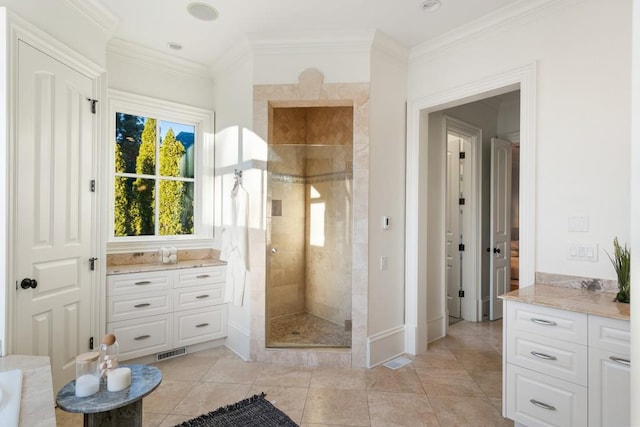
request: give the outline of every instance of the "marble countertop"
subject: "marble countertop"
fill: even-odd
[[[518,289],[504,294],[499,297],[504,300],[516,301],[588,314],[604,317],[625,320],[630,320],[630,304],[614,302],[615,293],[592,291],[567,287],[538,284]]]
[[[204,267],[226,265],[226,262],[218,259],[193,259],[191,260],[183,260],[173,264],[169,263],[169,264],[156,263],[152,264],[128,264],[107,266],[107,275],[111,275],[135,273],[158,271]]]
[[[0,372],[16,369],[21,369],[23,373],[22,384],[22,394],[20,408],[20,426],[31,427],[55,427],[56,423],[55,410],[53,391],[52,377],[49,357],[45,356],[31,356],[11,355],[4,357],[0,357]]]

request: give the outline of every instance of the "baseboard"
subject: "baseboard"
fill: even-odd
[[[371,368],[387,361],[404,353],[405,335],[405,326],[402,325],[368,337],[367,342],[367,367]]]
[[[428,337],[427,341],[432,342],[446,336],[446,330],[448,322],[448,316],[444,314],[440,315],[427,321],[427,329]]]

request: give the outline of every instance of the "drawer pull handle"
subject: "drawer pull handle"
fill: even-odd
[[[134,308],[142,308],[147,307],[151,305],[150,303],[140,303],[142,304],[138,304],[134,305]]]
[[[202,295],[196,296],[196,299],[204,299],[209,297],[209,295],[207,294]]]
[[[199,324],[194,327],[199,328],[205,327],[209,325],[209,323],[201,323],[203,324]]]
[[[530,402],[534,405],[546,410],[555,411],[556,409],[555,407],[538,401],[534,399],[530,399]]]
[[[139,341],[139,340],[143,340],[147,339],[151,337],[150,335],[143,335],[141,336],[135,337],[134,340]]]
[[[614,356],[610,356],[610,360],[614,361],[614,362],[628,366],[630,366],[631,363],[630,360],[621,358]]]
[[[554,356],[541,353],[534,351],[532,351],[529,353],[535,357],[546,360],[552,360],[550,361],[557,360],[558,359]]]
[[[535,318],[531,318],[531,321],[537,324],[543,325],[546,326],[555,326],[558,324],[555,322],[542,319]]]
[[[138,286],[143,285],[147,285],[152,283],[152,282],[147,280],[145,281],[139,281],[134,283],[134,285]]]
[[[197,275],[196,278],[201,279],[202,279],[210,277],[210,275],[208,274],[200,274],[202,275]]]

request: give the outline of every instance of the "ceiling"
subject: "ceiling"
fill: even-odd
[[[440,9],[432,13],[423,12],[421,6],[422,0],[324,0],[320,1],[302,0],[173,0],[160,2],[156,0],[96,0],[116,16],[119,20],[113,37],[167,53],[205,65],[211,65],[226,51],[242,42],[252,35],[270,33],[380,30],[409,48],[413,47],[471,22],[498,9],[529,0],[442,0]],[[198,21],[187,12],[187,6],[194,2],[206,3],[216,8],[220,14],[216,21]],[[167,46],[171,41],[183,45],[180,51],[172,50]]]

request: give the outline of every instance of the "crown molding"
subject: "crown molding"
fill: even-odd
[[[107,56],[113,55],[121,58],[129,62],[158,69],[170,74],[210,80],[211,78],[209,69],[206,65],[191,61],[187,59],[177,57],[121,39],[115,38],[108,42],[107,47]]]
[[[211,64],[210,69],[210,74],[214,76],[230,68],[239,63],[252,57],[251,47],[246,39],[243,40],[224,52],[220,57]]]
[[[97,0],[64,0],[70,5],[84,15],[110,37],[112,36],[119,24],[120,20],[117,16],[104,6]]]
[[[476,37],[481,34],[495,30],[496,27],[507,25],[537,14],[542,13],[553,7],[557,6],[572,0],[520,0],[481,17],[466,24],[418,45],[411,49],[410,54],[410,60],[428,60],[430,55],[437,51],[451,47],[456,44]]]
[[[405,46],[385,33],[377,30],[374,35],[373,44],[373,49],[378,50],[387,54],[399,61],[404,63],[408,62],[410,50]]]
[[[376,31],[370,30],[363,31],[342,31],[320,32],[300,32],[257,34],[250,34],[248,38],[249,46],[254,54],[273,55],[315,53],[370,53]]]

